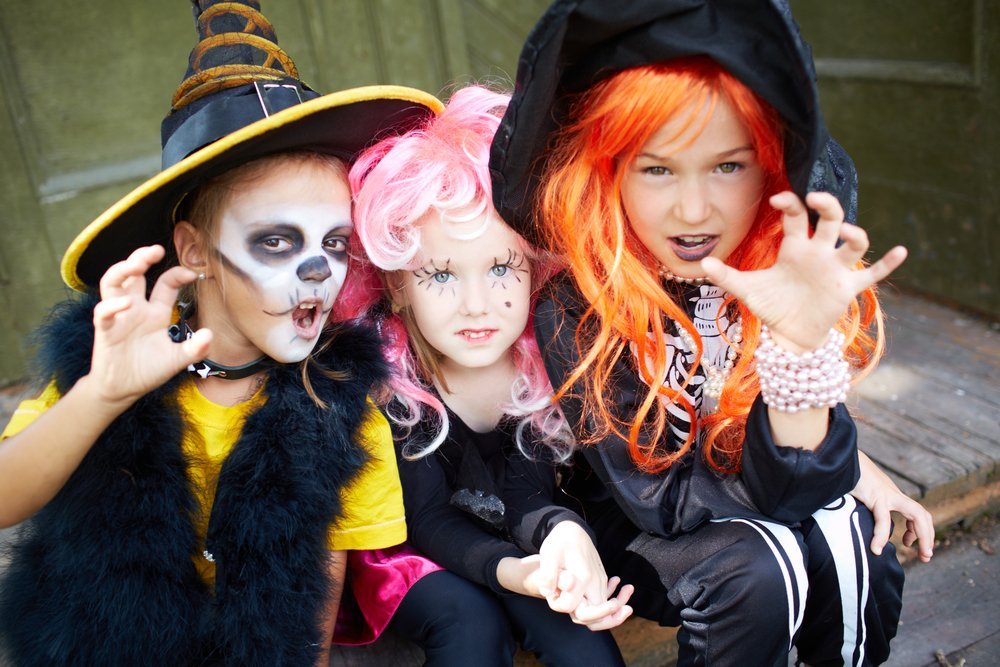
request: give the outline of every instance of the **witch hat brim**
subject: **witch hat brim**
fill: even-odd
[[[70,245],[62,260],[61,271],[65,283],[79,292],[95,288],[106,269],[141,246],[154,244],[171,245],[174,210],[185,194],[204,181],[255,158],[286,151],[304,149],[333,154],[349,160],[364,148],[387,134],[405,131],[444,107],[433,95],[415,89],[399,86],[368,86],[328,94],[287,108],[237,130],[197,151],[149,179],[109,208],[82,231]]]
[[[849,157],[828,135],[820,110],[810,49],[802,39],[785,0],[631,0],[615,4],[603,0],[555,0],[529,35],[520,55],[514,93],[491,149],[490,165],[495,207],[504,219],[527,238],[539,241],[533,216],[536,192],[554,135],[566,122],[571,103],[580,92],[623,69],[688,56],[707,56],[715,60],[776,109],[785,124],[785,161],[790,183],[797,194],[820,189],[831,191],[842,201],[850,219],[856,207],[856,175]]]

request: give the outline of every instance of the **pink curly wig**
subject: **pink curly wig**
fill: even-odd
[[[443,220],[470,220],[492,211],[491,185],[488,167],[490,145],[510,97],[475,85],[455,91],[444,111],[405,135],[387,138],[361,154],[348,174],[354,199],[355,242],[348,277],[338,299],[337,317],[356,317],[381,309],[385,314],[379,322],[387,358],[394,370],[389,392],[379,398],[392,422],[410,428],[425,418],[427,409],[436,413],[439,427],[433,441],[403,448],[407,458],[420,458],[435,450],[447,437],[449,425],[444,406],[431,387],[434,379],[448,387],[438,367],[439,354],[426,343],[408,312],[388,312],[386,290],[400,280],[397,272],[417,269],[421,237],[420,221],[428,212],[437,211]],[[503,406],[505,414],[520,418],[515,438],[521,451],[532,457],[524,442],[524,429],[530,426],[561,461],[569,457],[573,440],[565,420],[551,399],[552,391],[529,320],[527,327],[511,348],[517,372],[509,402]],[[555,263],[518,237],[530,262],[534,288],[553,272]]]

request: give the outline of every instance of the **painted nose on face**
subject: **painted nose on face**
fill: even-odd
[[[328,261],[325,257],[319,256],[314,256],[301,263],[297,269],[297,275],[301,281],[309,281],[322,282],[329,278],[332,274]]]
[[[706,186],[697,178],[682,179],[678,186],[678,195],[674,207],[674,215],[681,221],[688,224],[697,224],[703,222],[709,217],[710,207]]]

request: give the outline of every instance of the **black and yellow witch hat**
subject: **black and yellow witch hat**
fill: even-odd
[[[293,60],[278,46],[273,26],[263,15],[258,1],[191,0],[200,40],[190,55],[187,74],[174,96],[171,110],[162,123],[163,170],[122,198],[91,223],[73,241],[62,259],[61,274],[67,285],[80,291],[96,288],[105,270],[140,246],[158,243],[170,248],[175,211],[187,193],[210,178],[255,158],[290,150],[307,149],[336,155],[350,161],[358,152],[386,135],[403,132],[442,108],[441,102],[430,94],[408,87],[384,85],[360,87],[321,96],[299,80]]]

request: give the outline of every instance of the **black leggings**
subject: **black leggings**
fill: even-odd
[[[426,664],[436,667],[511,667],[518,641],[524,649],[533,653],[546,665],[573,667],[607,667],[624,666],[624,661],[610,632],[592,632],[584,626],[574,624],[567,615],[552,611],[544,600],[513,594],[498,595],[451,572],[439,571],[423,577],[409,590],[390,622],[391,630],[421,646],[425,650]]]

